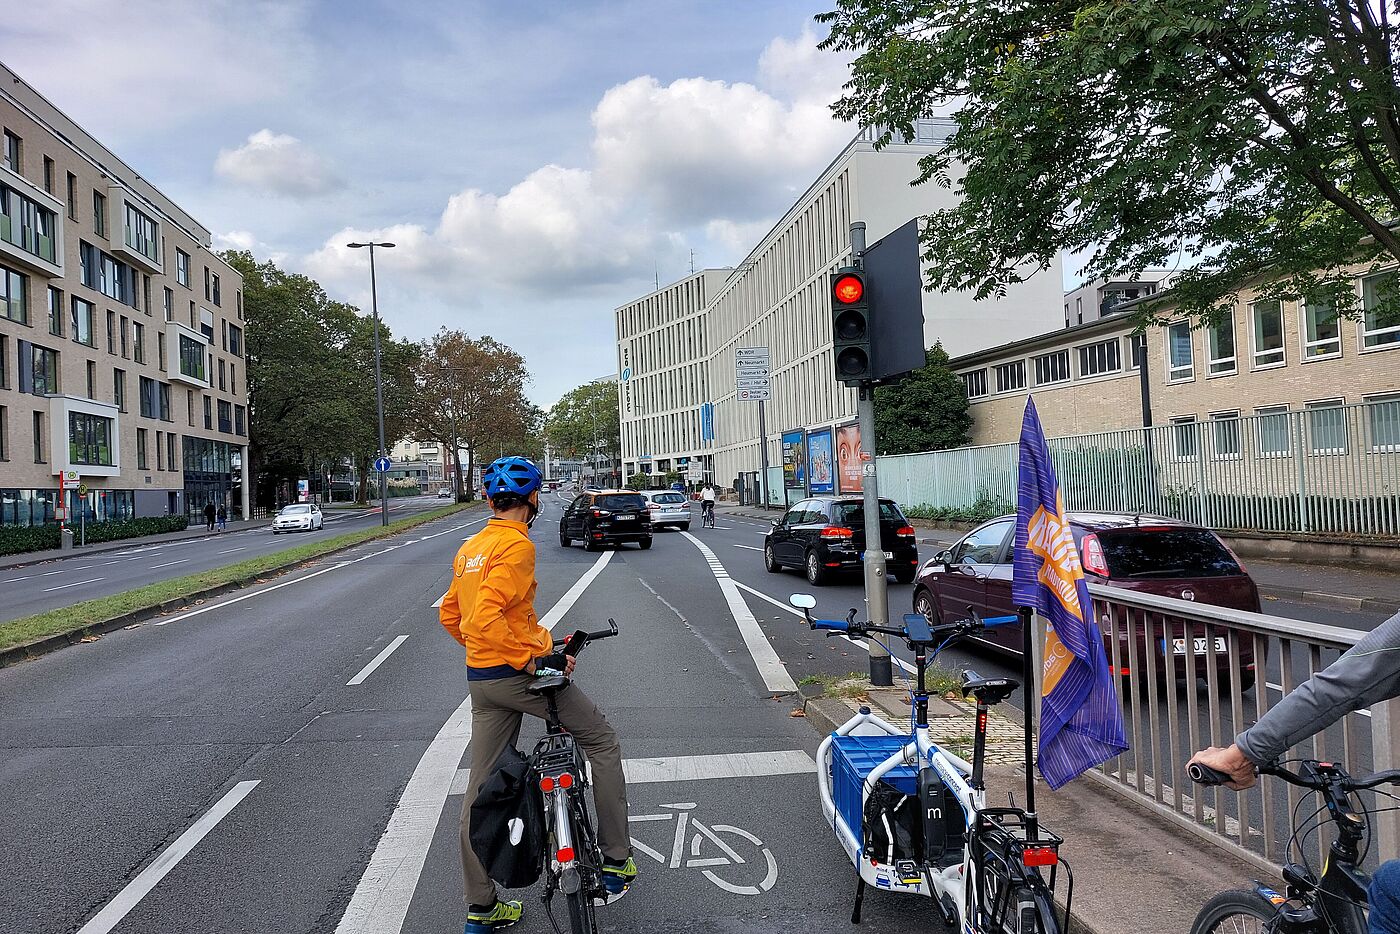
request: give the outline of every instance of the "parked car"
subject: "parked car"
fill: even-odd
[[[653,529],[671,526],[687,531],[692,519],[690,503],[682,492],[653,490],[640,493],[647,503]]]
[[[1066,515],[1089,582],[1258,613],[1261,604],[1257,587],[1231,550],[1209,529],[1174,519],[1148,515],[1085,512]],[[969,605],[984,617],[1014,614],[1011,590],[1015,515],[996,518],[970,531],[949,549],[934,556],[920,569],[913,596],[913,610],[936,622],[964,618]],[[990,628],[980,641],[998,650],[1019,655],[1022,647],[1021,626],[1014,624]],[[1245,690],[1255,682],[1252,646],[1246,639],[1240,644],[1241,686]],[[1174,655],[1186,655],[1184,624],[1173,639]],[[1137,658],[1145,658],[1145,633],[1140,625],[1131,628],[1138,638]],[[1207,651],[1203,627],[1192,627],[1197,652]],[[1220,667],[1227,666],[1224,636],[1215,637]],[[1131,674],[1126,666],[1129,656],[1126,643],[1120,649],[1120,675]],[[1152,650],[1162,656],[1166,646],[1154,640]],[[1129,626],[1119,631],[1125,643]]]
[[[438,490],[437,494],[437,498],[451,498],[453,495],[453,491],[449,488],[443,488]]]
[[[582,540],[587,551],[598,551],[603,545],[635,542],[642,549],[649,549],[652,544],[652,526],[650,512],[642,495],[633,491],[609,490],[591,490],[582,493],[569,503],[560,521],[560,544],[568,548],[574,540]]]
[[[835,573],[861,570],[865,545],[864,504],[862,498],[847,496],[825,496],[803,500],[791,507],[783,517],[774,521],[764,540],[764,564],[769,572],[776,573],[787,567],[802,569],[812,586],[821,586]],[[880,499],[881,542],[889,571],[901,584],[913,583],[919,566],[914,530],[893,500]]]
[[[318,504],[312,503],[302,503],[285,506],[274,519],[272,526],[273,535],[285,531],[310,531],[323,528],[324,522],[323,515]]]

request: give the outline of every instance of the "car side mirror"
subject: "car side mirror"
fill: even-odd
[[[779,518],[775,518],[771,520],[771,527],[776,528],[780,526],[782,520]]]
[[[934,563],[941,565],[945,568],[950,567],[951,552],[948,550],[943,550],[936,554],[932,559]]]

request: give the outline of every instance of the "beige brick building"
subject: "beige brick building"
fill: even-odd
[[[4,147],[0,157],[0,524],[38,524],[55,518],[61,481],[71,517],[81,505],[90,520],[201,511],[208,502],[227,505],[231,515],[246,514],[249,499],[241,468],[247,463],[248,423],[241,278],[210,251],[210,232],[6,67],[0,64],[0,119]],[[80,504],[75,486],[88,488]]]

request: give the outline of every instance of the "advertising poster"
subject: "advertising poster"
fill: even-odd
[[[804,432],[800,430],[785,432],[782,437],[783,473],[786,489],[800,489],[805,488],[807,478],[804,445]]]
[[[833,454],[833,438],[832,433],[829,429],[807,434],[807,467],[809,475],[809,489],[812,494],[835,493],[835,462]]]
[[[839,489],[840,493],[853,493],[862,492],[862,468],[860,438],[860,432],[858,422],[836,428],[836,439]]]

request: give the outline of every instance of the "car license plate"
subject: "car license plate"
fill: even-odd
[[[892,560],[894,556],[892,552],[885,551],[887,552],[883,552],[884,557],[887,561]],[[863,561],[865,557],[865,552],[862,551],[859,555],[859,559]]]
[[[1193,637],[1193,644],[1194,654],[1203,655],[1207,653],[1207,639],[1203,637]],[[1175,655],[1186,655],[1186,649],[1185,638],[1177,638],[1172,640],[1173,644],[1173,651]],[[1227,651],[1226,641],[1225,637],[1215,637],[1215,651],[1222,653]]]
[[[616,521],[634,521],[636,517],[633,515],[619,515],[615,517]]]

